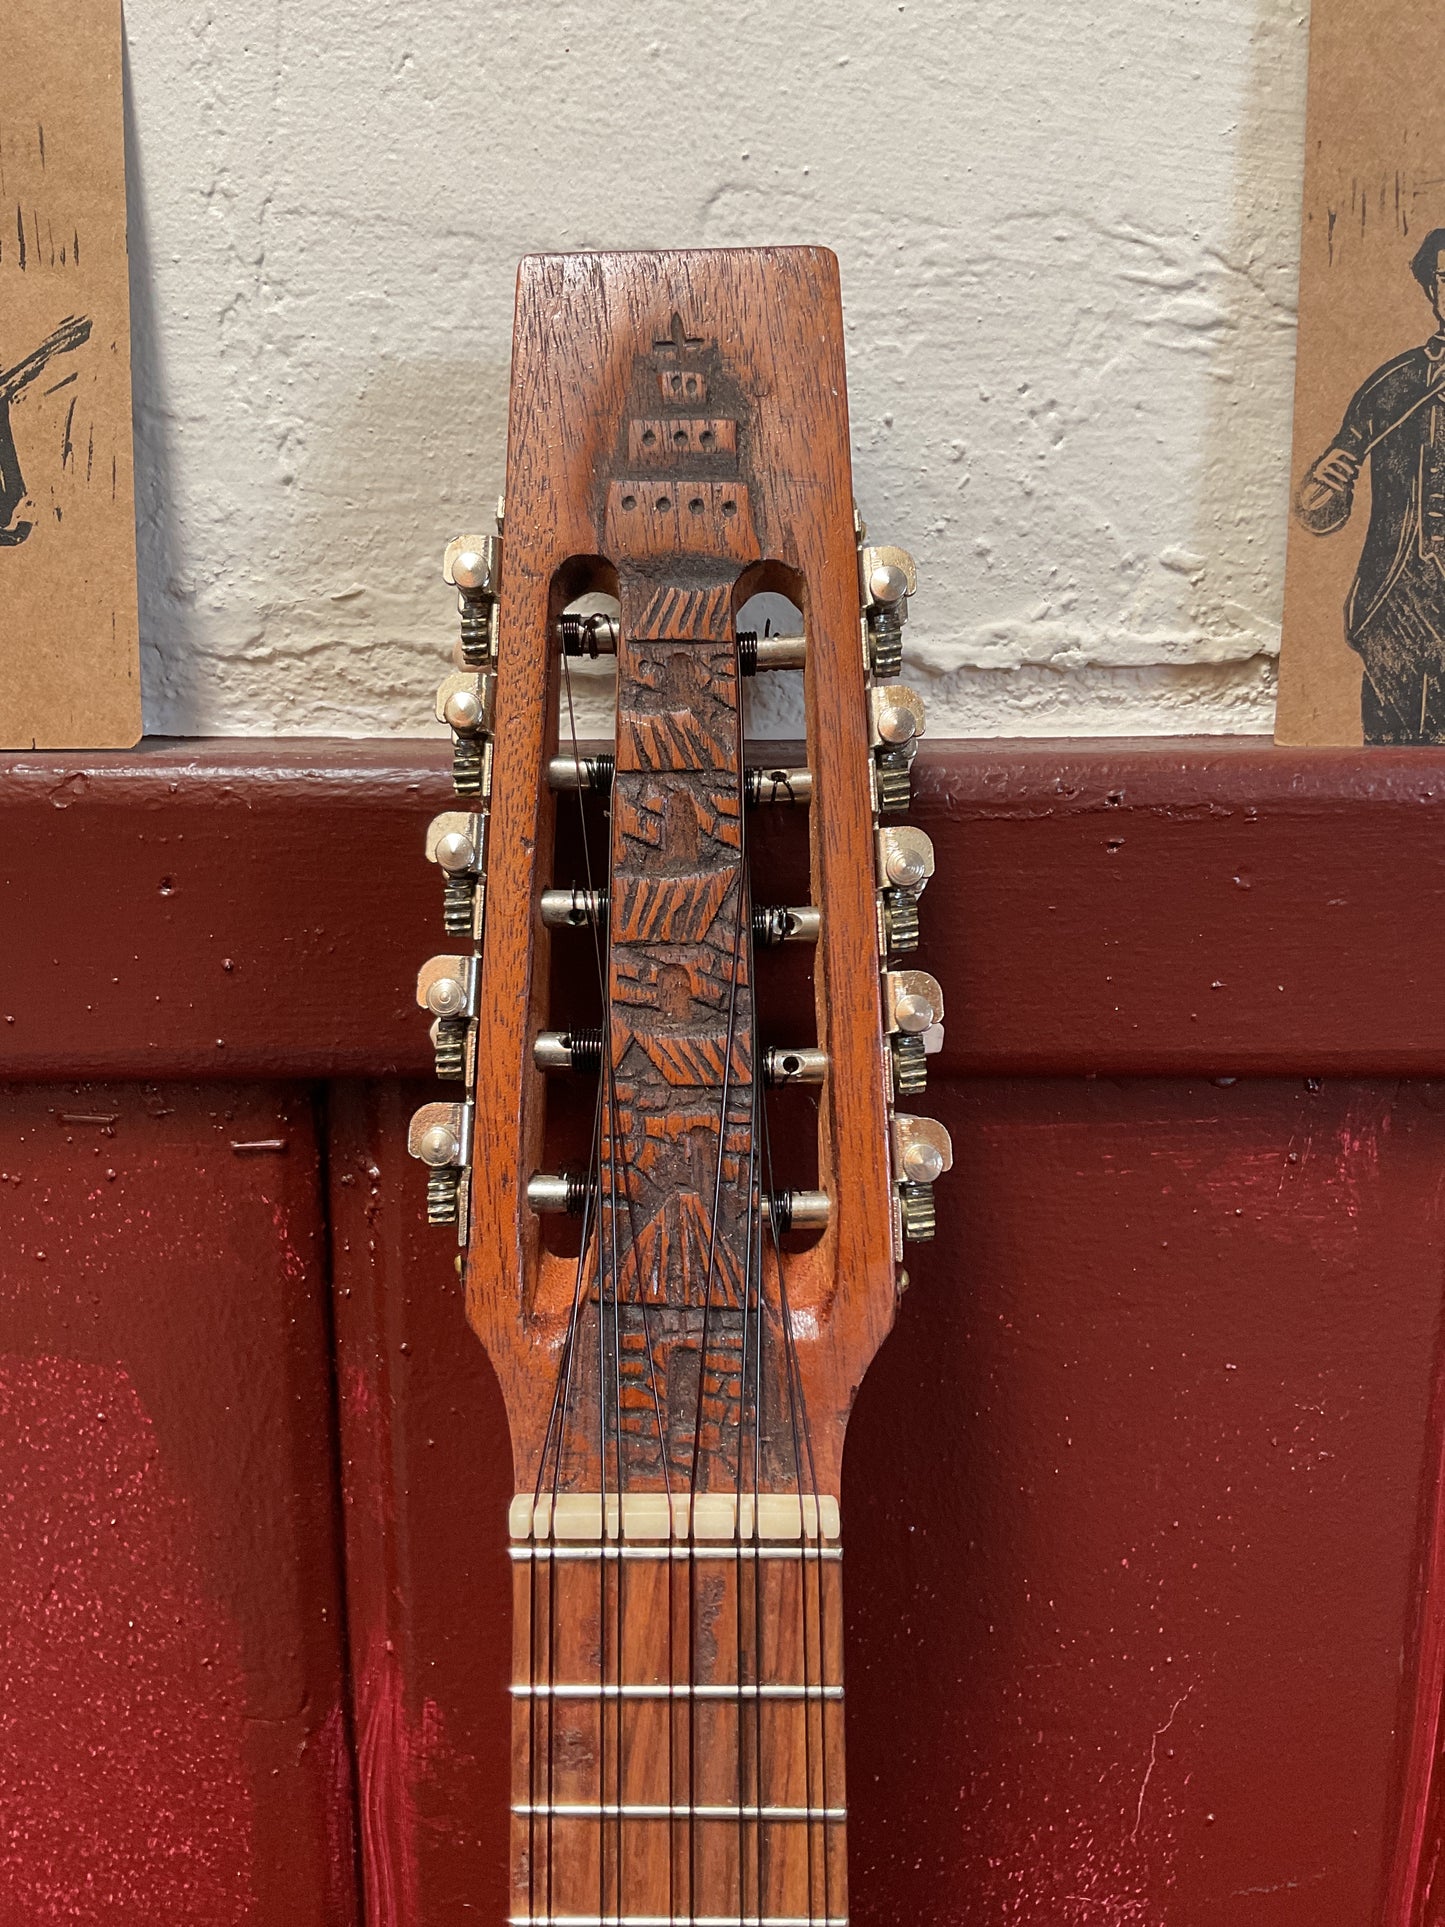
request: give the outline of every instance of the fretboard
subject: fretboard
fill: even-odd
[[[515,1583],[512,1922],[544,1927],[819,1927],[846,1922],[841,1585],[836,1501],[784,1494],[686,1499],[631,1493],[514,1501],[511,1523]]]

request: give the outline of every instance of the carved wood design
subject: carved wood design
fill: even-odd
[[[759,556],[751,493],[742,471],[748,421],[703,318],[673,315],[670,331],[635,361],[628,419],[619,427],[621,474],[608,483],[604,551],[617,567],[621,607],[609,945],[610,1078],[605,1089],[598,1280],[622,1298],[618,1322],[627,1409],[615,1466],[618,1480],[732,1486],[741,1478],[744,1429],[744,1311],[762,1254],[754,1236],[760,1173],[749,1153],[754,1097],[751,936],[743,859],[742,752],[737,656],[730,629],[732,592],[742,566]],[[754,1369],[760,1397],[778,1405],[777,1375]],[[675,414],[666,409],[680,376],[685,390]],[[699,399],[715,412],[700,422],[688,412]]]
[[[840,303],[835,260],[823,249],[530,257],[520,266],[508,458],[506,555],[500,611],[483,1009],[478,1035],[468,1312],[500,1376],[510,1415],[519,1489],[537,1478],[574,1291],[574,1266],[546,1253],[524,1186],[540,1165],[546,1092],[530,1044],[546,1020],[550,938],[537,917],[557,806],[542,773],[556,746],[556,657],[543,644],[559,611],[589,578],[587,558],[607,558],[623,602],[625,713],[614,834],[642,859],[614,893],[614,938],[640,942],[662,913],[657,852],[697,837],[699,886],[686,914],[670,889],[670,910],[690,931],[707,914],[720,870],[716,855],[739,836],[735,743],[715,718],[737,713],[732,664],[734,606],[771,579],[803,595],[811,661],[807,679],[813,899],[827,908],[815,962],[818,1040],[832,1060],[821,1103],[819,1180],[835,1201],[828,1233],[789,1263],[788,1286],[820,1488],[836,1492],[846,1411],[895,1311],[878,1004],[866,715],[860,648]],[[696,1053],[721,1047],[715,1030],[648,1023],[649,1076],[697,1077]],[[735,897],[712,911],[708,997],[726,980]],[[704,952],[697,950],[661,987],[669,997],[695,999]],[[582,1490],[601,1485],[601,1461],[580,1444],[567,1477]],[[735,1074],[740,1095],[752,1037],[744,1022]],[[617,980],[631,998],[652,989],[646,974]],[[716,1130],[718,1092],[705,1109]]]
[[[586,1545],[528,1526],[512,1550],[518,1562],[513,1917],[844,1917],[838,1547],[801,1501],[802,1534],[764,1546],[741,1495],[836,1493],[846,1413],[894,1311],[868,749],[836,263],[819,249],[723,253],[542,257],[523,263],[518,283],[481,1019],[478,1027],[468,1312],[497,1369],[511,1418],[517,1488],[596,1505],[597,1528]],[[735,611],[751,592],[775,585],[801,600],[807,635],[812,899],[825,907],[815,966],[818,1041],[831,1059],[821,1101],[819,1180],[834,1202],[828,1231],[781,1267],[760,1232],[761,1139]],[[572,597],[607,577],[619,596],[617,765],[612,790],[597,1197],[580,1268],[545,1252],[525,1191],[541,1151],[544,1092],[530,1049],[547,1007],[548,937],[539,920],[555,807],[542,773],[557,744],[554,620]],[[665,1544],[633,1544],[616,1497],[663,1493]],[[723,1546],[709,1549],[687,1504],[736,1506]]]

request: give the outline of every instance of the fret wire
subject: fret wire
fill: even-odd
[[[613,1818],[645,1819],[732,1820],[741,1818],[773,1822],[840,1822],[846,1819],[847,1809],[840,1807],[704,1804],[674,1803],[568,1802],[551,1804],[523,1802],[514,1804],[510,1810],[519,1817],[543,1812],[559,1820]]]
[[[516,1697],[548,1697],[584,1700],[621,1698],[643,1700],[678,1698],[798,1701],[823,1699],[841,1701],[845,1693],[842,1684],[721,1684],[587,1683],[560,1683],[550,1684],[521,1682],[510,1684],[509,1693]]]

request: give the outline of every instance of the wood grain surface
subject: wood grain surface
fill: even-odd
[[[738,1494],[731,1571],[708,1566],[683,1528],[685,1560],[627,1547],[559,1550],[549,1526],[521,1534],[518,1578],[512,1918],[840,1914],[845,1910],[841,1711],[821,1696],[828,1654],[841,1684],[837,1585],[817,1544],[772,1548],[767,1585],[740,1513],[743,1493],[837,1494],[846,1414],[896,1309],[869,745],[837,262],[821,248],[529,257],[519,268],[498,640],[486,917],[476,1051],[466,1299],[507,1406],[520,1494]],[[811,903],[826,905],[814,966],[815,1011],[801,1038],[829,1054],[817,1117],[817,1184],[832,1200],[828,1225],[805,1250],[762,1238],[762,1200],[773,1188],[755,1047],[751,899],[765,896],[765,867],[748,863],[736,612],[765,588],[792,594],[806,632]],[[594,1137],[597,1203],[577,1257],[550,1248],[526,1192],[547,1143],[547,1089],[531,1052],[552,1003],[551,954],[538,912],[554,859],[556,809],[544,776],[559,733],[558,615],[582,592],[618,595],[617,726],[607,854],[608,934],[597,948],[603,1052]],[[657,1666],[676,1707],[633,1703]]]
[[[747,404],[752,538],[734,537],[728,587],[734,611],[775,570],[803,586],[812,665],[805,685],[817,797],[811,813],[813,900],[830,904],[815,972],[815,1033],[833,1060],[820,1118],[819,1176],[835,1202],[832,1225],[789,1278],[799,1306],[822,1312],[841,1293],[826,1343],[801,1348],[823,1490],[835,1490],[843,1415],[891,1316],[893,1296],[870,832],[865,715],[837,265],[824,249],[531,258],[519,270],[508,465],[506,559],[498,645],[497,715],[508,719],[496,745],[483,974],[487,1020],[479,1030],[469,1299],[474,1322],[500,1376],[511,1417],[519,1490],[536,1481],[555,1377],[555,1359],[572,1303],[574,1265],[549,1257],[524,1196],[527,1177],[539,1167],[547,1093],[530,1051],[548,1009],[550,950],[536,913],[555,810],[541,773],[556,744],[557,659],[539,644],[570,597],[604,583],[609,487],[626,468],[629,422],[646,420],[627,404],[638,362],[652,363],[685,310],[683,331],[715,344],[734,396]]]

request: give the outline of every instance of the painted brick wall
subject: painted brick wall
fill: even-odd
[[[141,564],[148,728],[177,733],[420,734],[451,627],[434,566],[444,537],[487,516],[500,483],[513,269],[521,251],[585,246],[825,241],[841,255],[848,308],[858,496],[877,533],[915,548],[926,572],[911,644],[943,734],[1252,732],[1269,729],[1282,576],[1307,10],[1286,0],[1100,0],[1082,9],[1047,0],[594,1],[416,0],[338,8],[315,0],[257,0],[243,8],[129,0]]]

